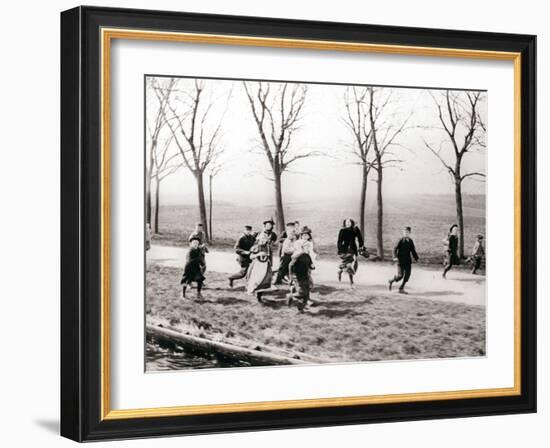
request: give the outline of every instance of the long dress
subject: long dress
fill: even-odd
[[[251,256],[252,262],[248,270],[247,277],[247,293],[252,294],[264,290],[270,289],[271,285],[273,272],[272,267],[273,260],[272,249],[273,243],[278,240],[275,232],[261,232],[257,237],[254,247],[251,250],[252,254]]]

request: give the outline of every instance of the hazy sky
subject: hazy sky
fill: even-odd
[[[283,199],[288,202],[337,197],[358,198],[361,181],[361,171],[349,149],[353,137],[343,121],[345,86],[309,84],[300,129],[293,135],[292,151],[319,151],[327,155],[297,161],[290,172],[283,175]],[[221,142],[223,149],[224,168],[214,180],[215,200],[232,201],[257,201],[265,205],[273,203],[273,184],[265,177],[270,173],[267,158],[259,150],[258,132],[241,81],[217,80],[205,80],[205,95],[215,101],[210,115],[214,119],[224,114]],[[441,130],[429,129],[440,125],[433,99],[426,89],[393,88],[391,109],[398,120],[412,114],[408,124],[409,129],[403,132],[399,140],[400,145],[392,150],[404,161],[396,168],[389,168],[384,171],[384,194],[388,197],[405,194],[442,194],[454,192],[450,177],[439,160],[424,147],[424,139],[438,148],[446,136]],[[161,189],[161,204],[196,203],[196,181],[187,169],[183,168],[164,180]],[[486,154],[473,152],[466,155],[463,167],[477,171],[485,171]],[[465,193],[485,193],[485,183],[469,178],[462,184]],[[147,98],[147,119],[151,121],[157,112],[158,104],[155,94],[148,89]],[[376,173],[372,170],[368,190],[369,201],[375,191]],[[182,93],[191,86],[191,80],[180,79],[177,87]],[[453,161],[450,146],[445,145],[441,154],[448,160]],[[480,112],[486,124],[486,93]],[[171,131],[165,127],[161,138],[169,137]],[[442,91],[432,90],[433,95],[440,95]],[[171,150],[178,151],[174,143]]]

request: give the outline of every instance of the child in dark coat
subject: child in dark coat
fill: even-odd
[[[390,291],[394,282],[402,281],[402,282],[399,288],[399,293],[407,294],[404,288],[410,277],[412,269],[412,257],[418,262],[419,258],[416,252],[413,240],[410,237],[411,227],[407,226],[403,231],[403,235],[396,245],[393,251],[394,258],[398,260],[398,272],[393,278],[388,281]]]
[[[446,278],[447,273],[451,270],[452,266],[460,264],[460,260],[458,254],[458,245],[459,241],[458,236],[458,227],[455,223],[449,228],[449,233],[445,241],[446,245],[446,254],[444,264],[443,278]]]
[[[190,239],[190,248],[187,254],[186,261],[182,278],[180,282],[183,286],[182,290],[182,294],[185,299],[186,295],[186,289],[195,281],[197,285],[197,298],[202,299],[202,295],[201,292],[205,278],[204,273],[206,269],[205,257],[203,248],[200,247],[200,240],[197,236]]]

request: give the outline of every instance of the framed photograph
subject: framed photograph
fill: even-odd
[[[535,36],[89,7],[79,7],[61,13],[61,182],[62,225],[61,434],[80,441],[536,412],[536,269]]]

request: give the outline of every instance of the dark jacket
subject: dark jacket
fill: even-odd
[[[458,250],[458,237],[452,234],[448,236],[448,240],[447,251],[454,255],[456,255]]]
[[[358,227],[354,226],[355,227],[347,227],[341,228],[339,232],[337,246],[338,250],[338,254],[352,253],[356,255],[358,254],[358,248],[364,247],[364,240],[361,232]],[[357,244],[358,241],[359,247]]]
[[[398,260],[400,264],[412,264],[411,254],[417,262],[419,258],[416,252],[413,240],[409,237],[402,237],[397,243],[393,250],[393,254]]]
[[[238,256],[238,260],[241,265],[250,263],[250,255],[249,253],[255,242],[255,236],[251,234],[247,235],[243,233],[237,241],[235,245],[235,251]]]

